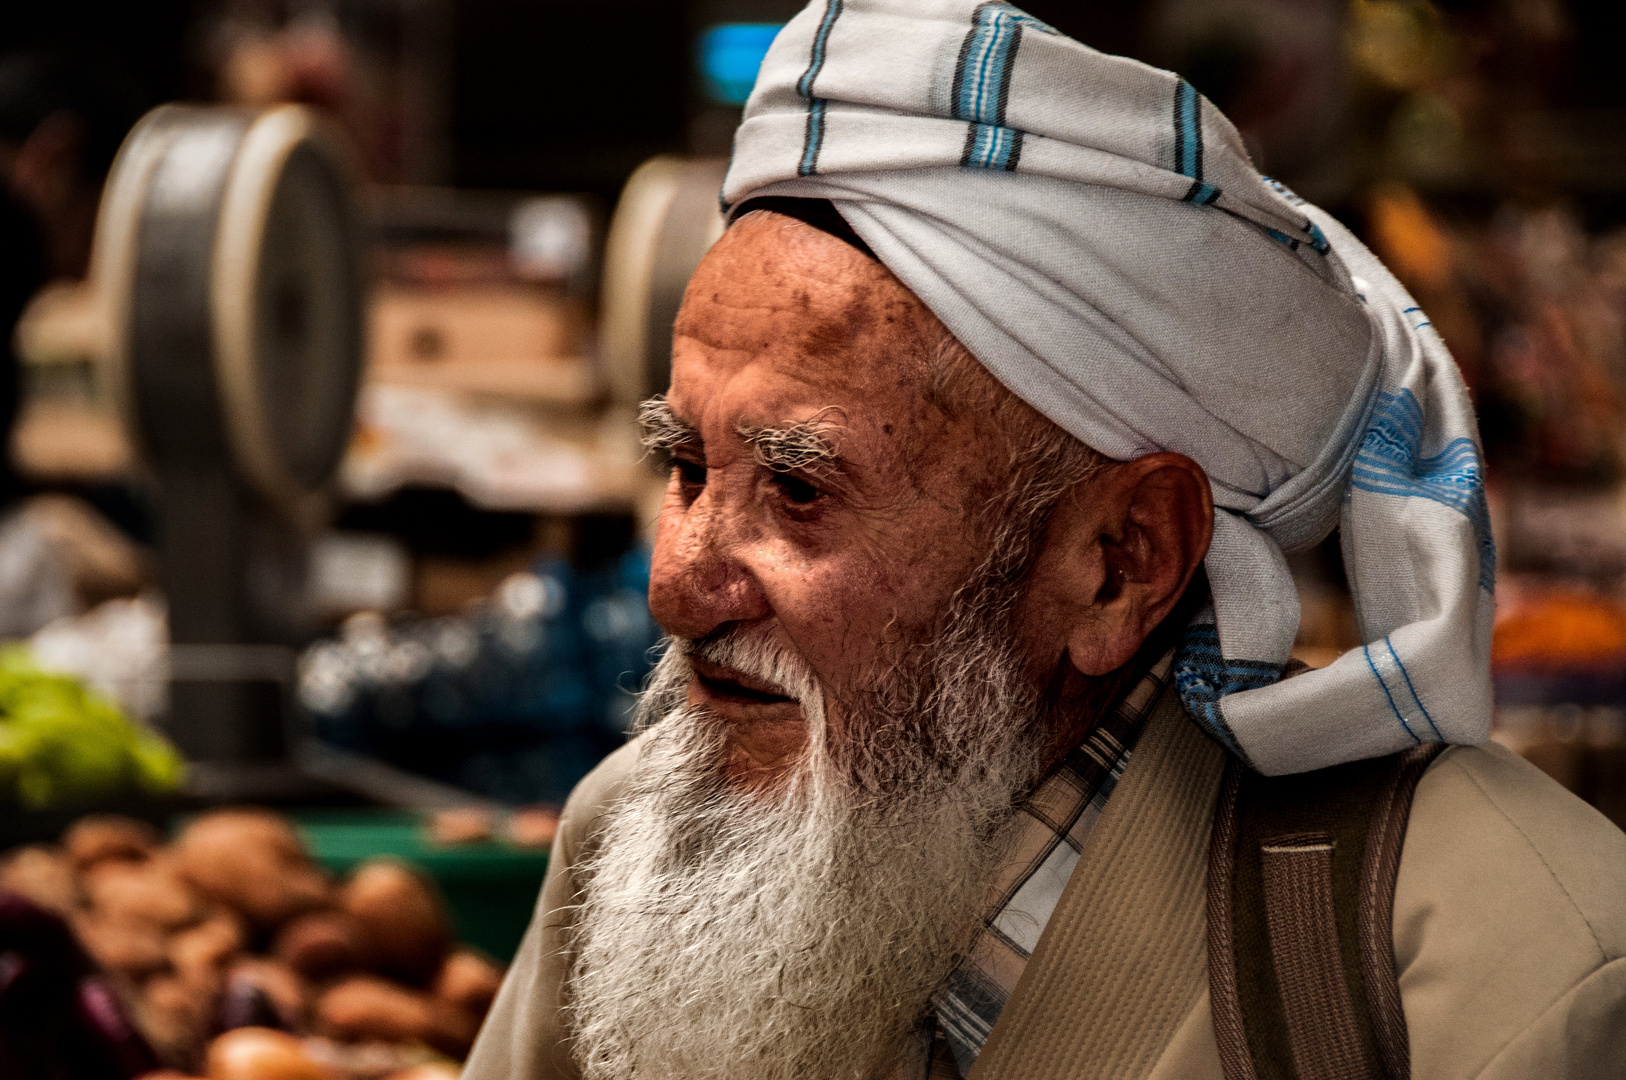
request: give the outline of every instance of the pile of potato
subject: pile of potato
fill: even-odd
[[[195,818],[168,846],[150,826],[130,819],[101,816],[82,818],[64,835],[60,847],[32,846],[14,852],[0,869],[0,883],[67,917],[87,951],[115,978],[138,1025],[164,1061],[179,1071],[221,1073],[221,1040],[286,1039],[305,1035],[335,1047],[359,1043],[412,1044],[456,1060],[465,1055],[500,983],[501,971],[481,954],[456,946],[443,902],[430,883],[403,863],[382,859],[364,862],[344,881],[336,884],[309,858],[288,821],[269,811],[233,808]],[[234,1070],[230,1080],[253,1080],[259,1074]]]

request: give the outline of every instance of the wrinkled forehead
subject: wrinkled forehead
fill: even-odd
[[[739,222],[714,246],[691,281],[675,328],[672,377],[666,404],[713,468],[743,458],[763,461],[761,431],[812,425],[839,449],[833,470],[848,479],[861,505],[893,505],[893,500],[926,497],[950,507],[1002,483],[1011,469],[1010,441],[1021,436],[1000,426],[1010,413],[990,408],[997,399],[1017,399],[966,354],[970,369],[945,382],[945,357],[961,351],[935,314],[884,266],[817,228],[764,213]]]
[[[686,417],[706,398],[732,395],[737,410],[774,412],[775,417],[740,416],[741,421],[802,420],[805,416],[784,416],[785,409],[822,409],[832,405],[863,412],[897,411],[901,420],[926,399],[932,355],[946,332],[926,306],[885,267],[830,234],[779,214],[761,212],[736,223],[710,251],[692,278],[676,323],[670,400],[675,411]]]

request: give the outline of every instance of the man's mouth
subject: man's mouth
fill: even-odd
[[[707,696],[719,702],[752,705],[765,705],[798,704],[794,699],[782,693],[780,688],[763,680],[757,679],[737,670],[691,655],[688,659],[697,682]]]

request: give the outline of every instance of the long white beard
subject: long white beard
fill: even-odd
[[[801,701],[809,730],[807,749],[792,770],[767,790],[747,790],[725,777],[726,731],[718,717],[683,705],[688,670],[681,643],[668,648],[640,705],[648,726],[643,753],[623,799],[609,814],[599,847],[584,865],[585,892],[574,923],[574,964],[568,986],[575,1055],[586,1079],[774,1080],[875,1077],[892,1071],[928,1015],[930,1000],[969,949],[1015,803],[1034,781],[1040,757],[1037,694],[1025,688],[1016,659],[998,613],[974,604],[932,646],[915,673],[900,663],[864,711],[845,716],[840,751],[832,751],[821,690],[797,657],[737,636],[688,648],[776,684]]]

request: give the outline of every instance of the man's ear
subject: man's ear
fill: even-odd
[[[1201,466],[1186,456],[1162,451],[1115,466],[1097,480],[1083,484],[1067,497],[1081,500],[1072,526],[1090,530],[1069,545],[1093,572],[1075,579],[1083,588],[1071,606],[1075,615],[1068,630],[1067,647],[1072,664],[1086,676],[1104,676],[1129,663],[1146,639],[1178,603],[1207,552],[1213,531],[1213,504],[1209,482]]]

